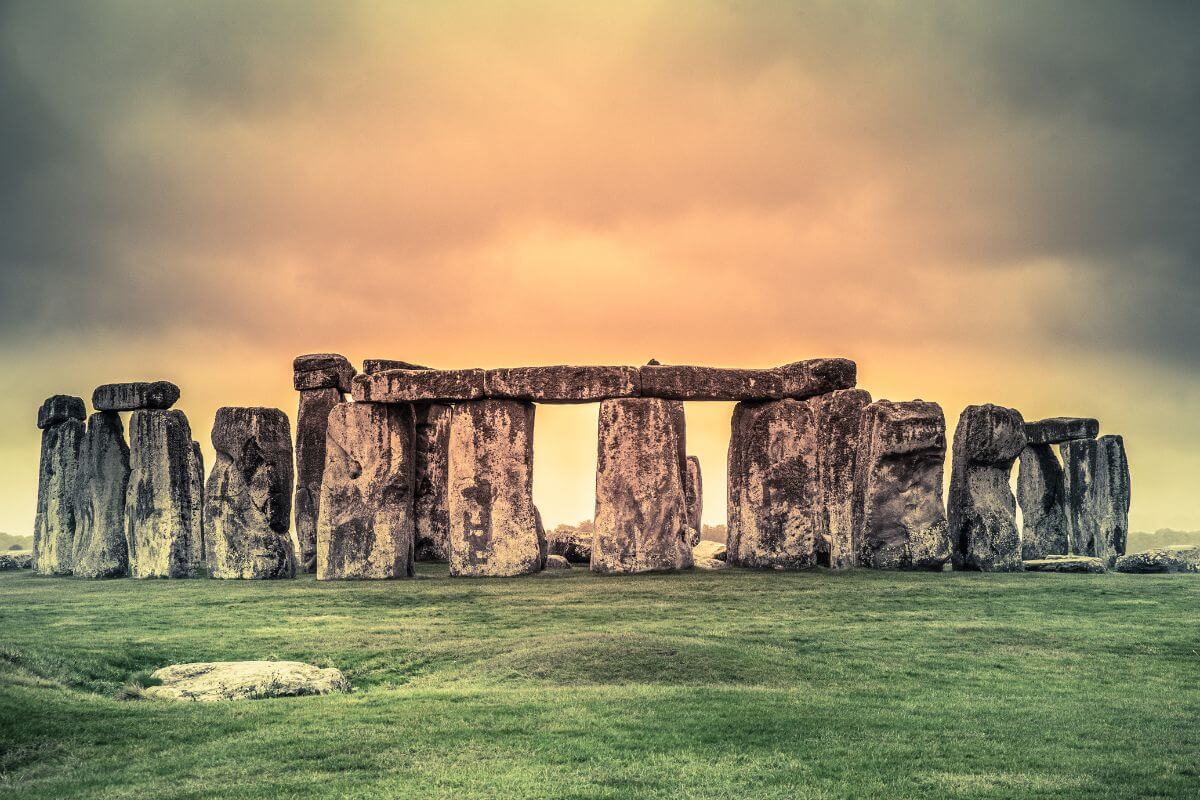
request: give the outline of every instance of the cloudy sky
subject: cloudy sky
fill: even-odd
[[[1200,16],[1200,4],[1076,2],[714,2],[164,3],[0,3],[0,531],[29,533],[35,510],[39,401],[56,392],[86,397],[99,382],[165,378],[179,383],[196,438],[205,443],[218,405],[271,405],[295,412],[289,361],[299,352],[330,351],[455,367],[561,363],[692,363],[761,367],[814,356],[851,356],[874,397],[940,401],[952,428],[964,404],[990,402],[1018,407],[1027,417],[1097,415],[1104,431],[1125,434],[1134,478],[1133,529],[1200,528]],[[539,407],[534,494],[549,523],[591,517],[596,410]],[[688,404],[689,448],[706,466],[706,522],[722,522],[729,405]]]

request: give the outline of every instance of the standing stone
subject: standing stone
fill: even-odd
[[[818,562],[818,550],[825,528],[824,509],[821,490],[817,420],[812,403],[795,400],[740,403],[734,408],[728,462],[728,562],[736,566],[795,569],[815,566]]]
[[[1023,561],[1042,559],[1049,555],[1063,555],[1068,553],[1067,526],[1064,505],[1064,479],[1062,467],[1052,447],[1046,444],[1031,444],[1022,450],[1019,459],[1017,499],[1022,512],[1023,524],[1021,536]]]
[[[511,400],[485,399],[455,404],[450,425],[448,500],[450,523],[450,574],[457,576],[507,576],[537,572],[543,567],[544,542],[539,539],[537,518],[532,497],[534,410],[533,403]]]
[[[950,558],[951,549],[942,494],[944,462],[946,447],[944,414],[936,403],[921,401],[895,402],[880,400],[865,407],[861,421],[855,471],[854,530],[861,566],[880,569],[941,569]]]
[[[1122,438],[1118,436],[1104,436],[1097,439],[1072,440],[1061,445],[1064,470],[1064,490],[1068,540],[1072,554],[1096,556],[1111,564],[1125,551],[1128,530],[1128,514],[1130,499],[1129,471]]]
[[[414,523],[415,433],[412,407],[406,404],[342,403],[330,411],[326,451],[326,467],[321,488],[320,514],[317,528],[316,571],[318,580],[399,578],[414,576]]]
[[[686,464],[685,487],[685,494],[688,513],[688,524],[691,529],[688,541],[689,546],[694,547],[700,543],[702,529],[703,489],[701,467],[697,456],[688,456]]]
[[[39,410],[38,425],[42,430],[37,504],[34,528],[33,563],[35,571],[41,575],[66,575],[72,573],[74,558],[74,545],[77,531],[76,508],[81,445],[84,437],[84,406],[80,398],[59,395],[47,399]]]
[[[416,470],[414,503],[416,548],[416,560],[445,562],[449,560],[449,535],[450,521],[447,496],[449,443],[452,414],[451,406],[443,404],[419,404],[414,407],[416,426]]]
[[[337,386],[301,391],[297,416],[296,449],[297,482],[295,496],[295,530],[299,572],[309,573],[315,571],[316,557],[317,522],[319,515],[322,478],[325,469],[327,425],[331,410],[344,401],[344,395]]]
[[[988,404],[967,407],[960,416],[954,440],[948,512],[951,539],[955,547],[955,568],[985,571],[1022,571],[1020,534],[1015,519],[1016,502],[1010,487],[1010,475],[1014,461],[1026,445],[1025,425],[1020,413],[1013,409]]]
[[[210,571],[211,567],[208,550],[205,540],[204,525],[205,477],[204,461],[199,442],[192,440],[191,447],[190,478],[192,496],[197,499],[193,513],[195,521],[192,530],[195,537],[190,545],[195,564]]]
[[[125,505],[126,540],[129,554],[130,575],[134,577],[188,577],[203,563],[194,543],[203,535],[195,530],[201,523],[201,500],[194,485],[191,429],[184,413],[177,410],[138,410],[131,413],[129,429],[130,476]]]
[[[204,531],[209,553],[210,577],[226,579],[273,579],[294,577],[296,570],[295,557],[289,533],[293,476],[290,422],[282,410],[270,408],[224,407],[217,411],[212,433],[216,459],[207,481],[204,516]]]
[[[1117,558],[1125,554],[1129,529],[1128,520],[1131,498],[1131,487],[1129,467],[1122,436],[1117,435],[1105,435],[1097,439],[1102,455],[1101,462],[1103,469],[1097,487],[1100,528],[1097,538],[1097,556],[1106,560],[1111,567]]]
[[[595,517],[591,564],[592,571],[608,573],[632,573],[690,568],[693,564],[688,504],[685,492],[687,469],[685,422],[683,402],[653,398],[608,399],[600,404]]]
[[[125,441],[123,424],[118,413],[110,411],[93,413],[88,421],[80,452],[80,465],[77,493],[77,531],[74,548],[74,575],[88,578],[107,578],[127,575],[129,566],[124,519],[125,501],[130,474],[129,449]]]
[[[853,514],[856,460],[863,409],[871,402],[870,393],[860,389],[844,389],[815,397],[810,400],[815,412],[819,443],[819,469],[825,521],[822,541],[818,546],[831,569],[843,569],[857,566],[859,546],[854,537]]]

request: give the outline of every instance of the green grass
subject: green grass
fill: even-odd
[[[379,583],[164,581],[86,581],[0,574],[0,796],[18,798],[465,798],[1088,798],[1200,796],[1200,580],[1196,576],[1048,575],[743,572],[599,578],[580,570],[520,579],[450,580],[442,567],[422,566],[420,580]],[[293,658],[343,669],[356,687],[351,695],[201,705],[130,699],[155,667],[186,660]]]

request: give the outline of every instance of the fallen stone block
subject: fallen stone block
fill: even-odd
[[[117,411],[101,411],[90,416],[80,450],[80,463],[77,487],[76,526],[73,573],[79,578],[106,578],[126,576],[129,568],[124,513],[130,472],[128,447],[125,441],[123,424]]]
[[[695,560],[710,559],[723,561],[727,559],[727,547],[725,543],[706,540],[702,540],[693,547],[693,555]]]
[[[554,555],[559,555],[574,563],[590,564],[591,557],[593,536],[591,532],[586,533],[568,532],[558,529],[546,532],[547,553]]]
[[[39,408],[37,423],[38,429],[44,430],[55,425],[71,420],[84,421],[86,417],[86,410],[82,399],[77,397],[61,395],[54,395],[47,399]]]
[[[712,571],[727,569],[730,565],[725,561],[716,559],[702,558],[697,558],[694,562],[694,567],[699,570]]]
[[[177,402],[180,396],[179,386],[167,381],[154,382],[136,382],[108,384],[95,388],[92,399],[92,406],[97,411],[130,411],[148,409],[169,409]]]
[[[1083,573],[1102,573],[1107,571],[1108,567],[1104,560],[1088,556],[1060,556],[1035,559],[1027,559],[1023,561],[1024,570],[1034,572]]]
[[[636,397],[640,391],[639,371],[636,367],[614,366],[543,366],[495,369],[486,371],[484,394],[489,397],[515,399],[551,403],[572,403],[593,402],[611,398]]]
[[[545,570],[567,570],[571,569],[571,564],[564,556],[550,554],[546,556]]]
[[[1024,422],[1019,412],[1013,409],[988,404],[968,406],[961,414],[955,434],[947,512],[951,539],[954,544],[954,568],[983,571],[1022,571],[1020,534],[1016,524],[1016,501],[1010,486],[1010,475],[1014,461],[1026,445]]]
[[[233,662],[203,662],[173,665],[156,670],[150,675],[160,683],[146,688],[141,692],[146,698],[205,702],[319,695],[351,691],[351,686],[340,671],[334,668],[321,668],[299,662],[287,661],[237,661]]]
[[[463,369],[459,370],[392,370],[356,376],[353,382],[353,396],[356,401],[384,403],[413,403],[458,401],[479,399],[485,396],[485,371],[481,369]]]
[[[1099,420],[1089,418],[1055,417],[1025,423],[1026,437],[1030,445],[1046,445],[1059,444],[1076,439],[1095,439],[1099,431]]]
[[[1183,545],[1181,546],[1170,546],[1121,556],[1115,560],[1115,568],[1116,572],[1145,574],[1158,573],[1193,573],[1200,572],[1200,545]]]

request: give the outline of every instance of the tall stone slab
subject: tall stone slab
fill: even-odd
[[[1097,483],[1099,530],[1096,541],[1097,556],[1103,558],[1112,566],[1117,558],[1125,554],[1129,529],[1128,516],[1131,500],[1131,481],[1128,461],[1122,436],[1116,435],[1105,435],[1097,439],[1100,446],[1102,471],[1100,479]]]
[[[294,504],[296,545],[299,571],[309,573],[315,571],[317,529],[322,481],[326,459],[327,422],[332,409],[344,401],[344,393],[335,386],[300,391],[297,419],[296,442],[296,488]]]
[[[450,574],[457,576],[508,576],[536,572],[543,568],[544,542],[539,538],[537,516],[532,499],[534,404],[515,400],[482,399],[458,403],[454,407],[450,427],[448,497],[450,524]]]
[[[685,485],[687,470],[685,419],[682,402],[655,398],[608,399],[600,404],[595,517],[590,569],[604,573],[633,573],[684,569],[692,567],[691,531]]]
[[[268,579],[291,578],[296,574],[296,561],[289,532],[293,479],[291,431],[287,415],[279,409],[258,407],[223,407],[217,411],[211,435],[216,457],[205,488],[204,528],[210,577],[222,579]]]
[[[197,499],[194,511],[195,522],[192,529],[194,538],[190,546],[192,551],[195,564],[207,570],[211,568],[208,550],[205,540],[203,522],[203,514],[205,494],[205,473],[204,460],[199,442],[193,440],[191,444],[190,476],[192,496]]]
[[[416,473],[414,495],[414,518],[417,560],[444,562],[449,560],[449,536],[450,520],[448,502],[449,445],[452,407],[444,404],[414,404],[416,439]]]
[[[414,576],[414,528],[415,436],[413,412],[408,404],[343,403],[336,406],[329,415],[325,471],[317,530],[316,571],[318,580],[403,578]]]
[[[81,446],[76,508],[77,530],[74,548],[74,575],[87,578],[108,578],[126,576],[129,568],[124,517],[126,495],[130,476],[129,449],[125,441],[124,428],[119,414],[110,410],[91,414]]]
[[[942,409],[935,403],[918,400],[903,402],[880,400],[865,406],[860,424],[854,496],[854,534],[861,566],[880,569],[941,569],[952,556],[942,492],[946,448],[945,421]]]
[[[38,412],[38,427],[42,430],[37,504],[34,528],[33,567],[41,575],[70,575],[74,565],[74,545],[77,532],[76,510],[80,452],[84,435],[84,406],[81,398],[58,395],[46,400]]]
[[[1068,542],[1072,553],[1098,557],[1112,565],[1117,557],[1124,554],[1128,532],[1128,513],[1130,501],[1129,469],[1122,438],[1118,436],[1104,436],[1094,440],[1088,439],[1068,441],[1061,445],[1064,473],[1064,492]]]
[[[870,393],[860,389],[845,389],[814,397],[809,401],[815,411],[819,446],[819,471],[825,521],[822,542],[818,545],[823,559],[831,569],[846,569],[857,565],[859,546],[854,537],[853,514],[856,458],[863,410],[871,401]]]
[[[1013,463],[1027,444],[1024,421],[1019,411],[991,404],[968,406],[961,414],[955,434],[948,505],[948,518],[956,568],[984,571],[1023,571],[1021,540],[1015,517],[1016,501],[1010,487],[1010,477]]]
[[[1063,469],[1052,446],[1047,444],[1030,444],[1020,452],[1017,488],[1017,500],[1022,513],[1021,548],[1023,560],[1042,559],[1049,555],[1066,555],[1069,551],[1066,519]]]
[[[689,541],[690,546],[694,548],[700,542],[702,529],[703,487],[701,466],[697,456],[687,456],[687,468],[685,478],[685,494],[688,513],[688,524],[691,529]]]
[[[179,578],[191,576],[195,570],[203,565],[202,553],[197,552],[195,543],[203,535],[195,529],[202,524],[201,500],[195,488],[191,430],[186,416],[180,410],[136,410],[129,417],[130,478],[125,503],[126,538],[131,576],[136,578],[157,577]]]
[[[790,399],[765,402],[741,402],[734,408],[728,460],[728,563],[744,567],[797,569],[815,566],[825,529],[825,516],[820,475],[820,447],[816,413],[812,403]]]

